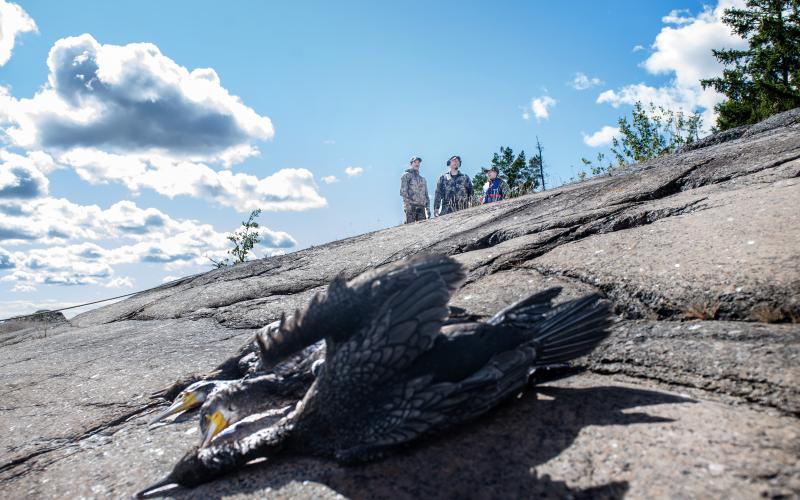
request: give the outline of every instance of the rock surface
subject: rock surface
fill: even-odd
[[[520,296],[554,285],[563,286],[562,301],[599,289],[612,300],[621,318],[611,338],[583,362],[585,373],[539,386],[483,418],[448,434],[422,442],[385,460],[355,468],[313,459],[291,459],[259,464],[193,491],[171,490],[176,497],[239,498],[391,498],[603,497],[607,498],[792,496],[800,494],[800,326],[800,122],[799,109],[725,136],[711,138],[691,150],[580,183],[411,225],[401,226],[189,278],[76,317],[44,332],[36,324],[0,338],[0,422],[5,432],[0,450],[0,487],[5,498],[46,497],[124,497],[162,476],[199,437],[193,419],[147,431],[148,417],[164,404],[148,396],[186,373],[207,371],[234,351],[259,327],[302,305],[340,272],[352,277],[372,267],[424,251],[452,254],[469,269],[469,278],[452,302],[479,316],[489,315]]]

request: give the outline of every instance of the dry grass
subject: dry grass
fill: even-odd
[[[778,323],[789,320],[796,323],[799,318],[796,311],[788,311],[780,307],[775,307],[768,304],[757,304],[751,311],[751,316],[757,321],[764,323]]]
[[[720,301],[711,301],[705,300],[701,302],[696,302],[692,304],[686,309],[685,314],[687,318],[690,318],[704,320],[712,320],[716,319],[720,306]]]

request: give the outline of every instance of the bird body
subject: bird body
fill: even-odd
[[[532,369],[563,362],[588,353],[609,333],[610,305],[596,294],[553,307],[552,300],[561,290],[549,289],[509,306],[485,323],[467,322],[446,326],[450,294],[464,279],[463,267],[448,256],[417,257],[383,271],[375,271],[350,283],[333,283],[326,297],[316,297],[306,309],[259,337],[262,361],[280,359],[305,344],[325,337],[325,362],[317,378],[291,413],[271,425],[252,429],[252,433],[235,440],[228,440],[188,452],[165,480],[142,492],[171,483],[194,486],[260,457],[287,454],[324,456],[349,464],[380,457],[391,448],[476,417],[524,389]],[[357,308],[358,300],[369,306]],[[299,331],[302,342],[292,335]]]

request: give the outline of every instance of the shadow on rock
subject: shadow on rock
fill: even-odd
[[[531,392],[472,423],[404,449],[384,460],[359,466],[341,466],[332,461],[289,457],[269,463],[254,464],[233,475],[192,490],[183,489],[166,492],[180,498],[220,498],[238,493],[264,494],[264,490],[290,487],[289,495],[320,496],[319,484],[350,498],[531,498],[621,498],[628,489],[627,481],[617,481],[584,489],[570,488],[565,482],[538,475],[534,468],[556,457],[571,445],[583,427],[594,425],[660,424],[671,420],[638,412],[622,413],[628,409],[646,405],[688,403],[693,400],[661,392],[623,387],[567,388],[543,386]]]

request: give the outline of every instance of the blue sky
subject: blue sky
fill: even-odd
[[[265,237],[257,256],[289,251],[401,223],[398,181],[411,155],[423,156],[422,172],[432,188],[449,155],[460,154],[465,174],[475,174],[501,145],[531,151],[538,136],[543,146],[549,186],[559,185],[577,173],[581,159],[606,150],[617,121],[637,99],[702,114],[710,127],[714,105],[721,97],[699,87],[697,80],[720,72],[709,48],[742,44],[718,21],[722,9],[740,0],[722,0],[708,5],[695,1],[536,2],[204,2],[0,1],[0,221],[0,317],[89,301],[148,288],[169,279],[210,269],[208,257],[221,258],[227,247],[226,234],[236,228],[252,208],[261,207]]]

